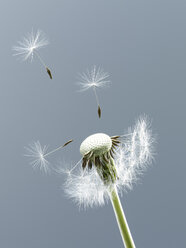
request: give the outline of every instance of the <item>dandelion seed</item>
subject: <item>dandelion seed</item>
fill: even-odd
[[[85,73],[80,74],[80,80],[79,84],[81,87],[82,88],[81,91],[85,91],[91,88],[93,89],[95,95],[97,106],[97,110],[99,118],[101,117],[101,108],[99,103],[99,99],[97,93],[97,89],[100,88],[107,86],[110,82],[110,80],[108,80],[109,75],[108,73],[103,71],[104,70],[99,67],[97,69],[96,66],[93,66],[92,68]]]
[[[49,43],[45,36],[43,32],[39,30],[35,33],[34,33],[32,29],[32,32],[27,34],[27,36],[23,37],[23,40],[18,42],[18,45],[13,47],[13,51],[15,51],[14,57],[15,56],[20,56],[24,61],[28,59],[33,60],[34,55],[36,55],[41,63],[45,68],[50,78],[51,79],[52,79],[52,75],[50,69],[48,68],[43,60],[39,54],[38,51],[40,48],[44,47],[49,44]]]
[[[31,144],[27,147],[24,148],[27,150],[28,154],[26,154],[24,155],[30,158],[30,163],[33,167],[34,168],[36,167],[40,169],[40,170],[46,172],[44,173],[49,173],[50,171],[49,163],[46,159],[45,157],[47,153],[48,148],[49,147],[45,145],[42,147],[39,141],[38,141]]]
[[[51,80],[52,78],[51,70],[47,67],[46,68],[47,72],[50,78]]]
[[[64,144],[65,145],[60,146],[53,150],[48,152],[48,146],[45,145],[42,147],[39,141],[35,142],[31,144],[27,147],[24,148],[27,150],[28,154],[25,154],[25,156],[30,157],[31,161],[30,163],[35,169],[35,167],[39,167],[42,172],[43,170],[46,174],[50,172],[51,170],[49,161],[46,158],[46,157],[59,150],[66,146],[74,140],[69,140],[69,141]]]

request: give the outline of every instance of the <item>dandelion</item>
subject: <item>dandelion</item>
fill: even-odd
[[[80,80],[79,84],[81,87],[82,88],[81,91],[85,91],[91,88],[93,89],[95,96],[98,109],[98,113],[99,119],[101,116],[101,108],[99,103],[99,99],[97,94],[97,90],[98,88],[102,88],[106,86],[110,83],[110,80],[108,80],[109,75],[108,73],[103,71],[103,69],[99,67],[93,66],[92,68],[85,73],[80,74]]]
[[[41,63],[45,68],[50,78],[51,79],[52,79],[52,75],[50,69],[48,68],[43,60],[39,54],[38,50],[43,47],[49,44],[49,43],[45,36],[43,32],[39,30],[35,33],[34,33],[32,29],[32,32],[27,34],[27,36],[23,37],[22,41],[18,41],[18,45],[13,47],[13,49],[15,52],[14,56],[20,56],[24,61],[28,59],[33,60],[34,55],[36,55]]]
[[[60,146],[53,150],[48,152],[48,147],[49,146],[45,145],[42,147],[39,141],[34,142],[27,147],[25,147],[25,148],[27,152],[28,153],[24,155],[30,158],[30,164],[34,167],[32,168],[39,167],[40,170],[45,172],[46,174],[50,172],[50,164],[46,157],[57,151],[66,146],[74,140],[69,140],[69,141],[64,144],[65,145]]]
[[[98,206],[103,204],[110,199],[112,204],[123,241],[125,247],[135,247],[135,245],[122,208],[118,194],[121,190],[131,189],[133,184],[137,180],[137,176],[141,174],[145,169],[147,164],[151,162],[152,156],[152,148],[153,138],[146,119],[144,118],[140,118],[135,125],[127,134],[118,136],[108,136],[107,134],[101,133],[94,134],[88,137],[81,143],[80,150],[82,157],[82,168],[79,168],[67,174],[67,180],[65,186],[65,190],[68,196],[74,200],[78,205],[86,207],[90,206],[92,207],[96,205]]]

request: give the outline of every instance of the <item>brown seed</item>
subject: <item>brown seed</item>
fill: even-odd
[[[110,150],[110,155],[113,159],[114,157],[114,155],[112,150]]]
[[[103,160],[101,163],[100,161],[100,165],[102,166],[103,173],[107,168],[107,166],[104,162]]]
[[[97,157],[99,156],[95,157],[95,164],[96,166],[100,166],[101,164],[99,157]]]
[[[47,66],[46,68],[47,72],[50,78],[51,79],[52,79],[52,75],[50,70]]]
[[[87,159],[85,158],[83,158],[82,167],[84,170],[85,168],[87,163]]]
[[[110,158],[110,152],[107,152],[106,156],[109,161]]]
[[[88,168],[91,169],[92,169],[92,161],[90,159],[88,163]]]
[[[113,144],[112,142],[112,146],[115,150],[118,146],[118,144]]]
[[[105,155],[103,155],[103,160],[107,163],[109,163],[109,160],[107,159]]]
[[[101,117],[101,109],[99,105],[98,106],[98,115],[100,119]]]
[[[113,147],[112,146],[111,150],[113,153],[114,155],[115,153],[115,151]]]
[[[116,139],[120,138],[120,136],[112,136],[111,139]]]
[[[116,144],[119,144],[121,142],[118,140],[112,139],[112,142]]]
[[[73,141],[72,139],[70,140],[63,145],[64,148],[66,146]]]
[[[112,145],[116,147],[120,144],[120,142],[116,142],[112,141]]]
[[[90,159],[93,153],[91,150],[89,153],[88,151],[88,153],[83,156],[88,160]]]

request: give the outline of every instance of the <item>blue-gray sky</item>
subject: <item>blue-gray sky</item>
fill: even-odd
[[[112,135],[119,134],[131,126],[139,115],[144,113],[152,119],[152,129],[157,135],[156,154],[154,162],[131,192],[123,195],[122,202],[137,248],[174,247],[184,247],[186,243],[185,233],[186,227],[186,201],[185,197],[186,183],[185,151],[186,143],[185,129],[186,125],[185,105],[186,79],[186,34],[185,30],[186,20],[186,1],[159,0],[155,1],[149,0],[137,1],[83,0],[43,1],[3,0],[0,6],[0,26],[1,30],[0,49],[1,86],[0,95],[0,111],[1,115],[0,130],[1,164],[0,171],[0,246],[4,248],[24,248],[123,247],[111,204],[101,208],[96,208],[79,211],[78,207],[64,195],[62,188],[64,182],[63,178],[54,175],[48,176],[32,169],[24,155],[24,146],[33,141],[39,140],[43,144],[49,144],[52,149],[73,137],[75,142],[49,158],[54,165],[60,161],[74,162],[80,160],[79,145],[86,136],[96,132],[102,132]],[[52,70],[54,78],[50,80],[37,59],[31,63],[18,61],[12,55],[12,46],[33,28],[44,30],[51,44],[39,52]],[[112,83],[111,87],[98,92],[103,113],[101,120],[97,118],[95,98],[92,92],[78,93],[77,74],[95,64],[101,66],[109,73]]]

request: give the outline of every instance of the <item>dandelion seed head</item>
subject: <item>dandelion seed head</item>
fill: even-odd
[[[103,154],[107,152],[111,149],[112,145],[112,142],[111,138],[107,135],[102,133],[99,133],[92,135],[88,137],[84,140],[80,146],[80,152],[82,156],[86,155],[87,154],[91,151],[92,151],[97,155]]]
[[[83,157],[82,168],[78,166],[78,170],[72,171],[67,176],[67,180],[65,186],[65,191],[67,195],[75,201],[78,205],[86,207],[101,206],[106,202],[109,197],[109,188],[115,186],[116,186],[119,192],[125,191],[132,188],[133,184],[137,182],[138,178],[144,171],[149,163],[151,162],[153,155],[152,151],[154,139],[146,117],[142,117],[137,120],[135,125],[133,128],[129,128],[127,133],[123,135],[110,137],[105,134],[93,134],[83,141],[80,147],[80,151]],[[106,147],[111,149],[103,150],[99,154],[96,150],[99,146],[102,150],[102,144],[107,144]],[[106,141],[110,139],[111,141],[111,148]],[[107,163],[110,164],[108,168],[103,166]],[[102,173],[100,173],[99,168],[102,168]],[[113,166],[112,161],[114,161],[114,169]],[[90,168],[90,160],[92,165]],[[106,163],[104,162],[106,158]]]
[[[26,60],[30,58],[31,62],[33,60],[34,52],[39,50],[41,48],[49,44],[48,40],[47,40],[45,35],[42,31],[38,30],[35,34],[33,30],[29,33],[24,37],[23,37],[22,41],[18,41],[18,45],[13,47],[13,51],[16,52],[12,55],[17,56],[17,55],[19,56],[24,60]]]
[[[100,67],[92,66],[92,68],[81,74],[80,75],[80,82],[77,83],[81,86],[81,91],[85,91],[91,88],[101,88],[109,85],[110,84],[110,80],[108,79],[109,75],[106,71],[105,73],[104,70]]]
[[[27,154],[24,155],[30,158],[30,163],[33,167],[34,168],[38,168],[42,171],[46,173],[49,173],[50,171],[49,162],[46,160],[45,155],[47,154],[48,146],[46,146],[46,145],[42,147],[39,141],[35,141],[37,142],[34,142],[27,147],[25,147]]]

